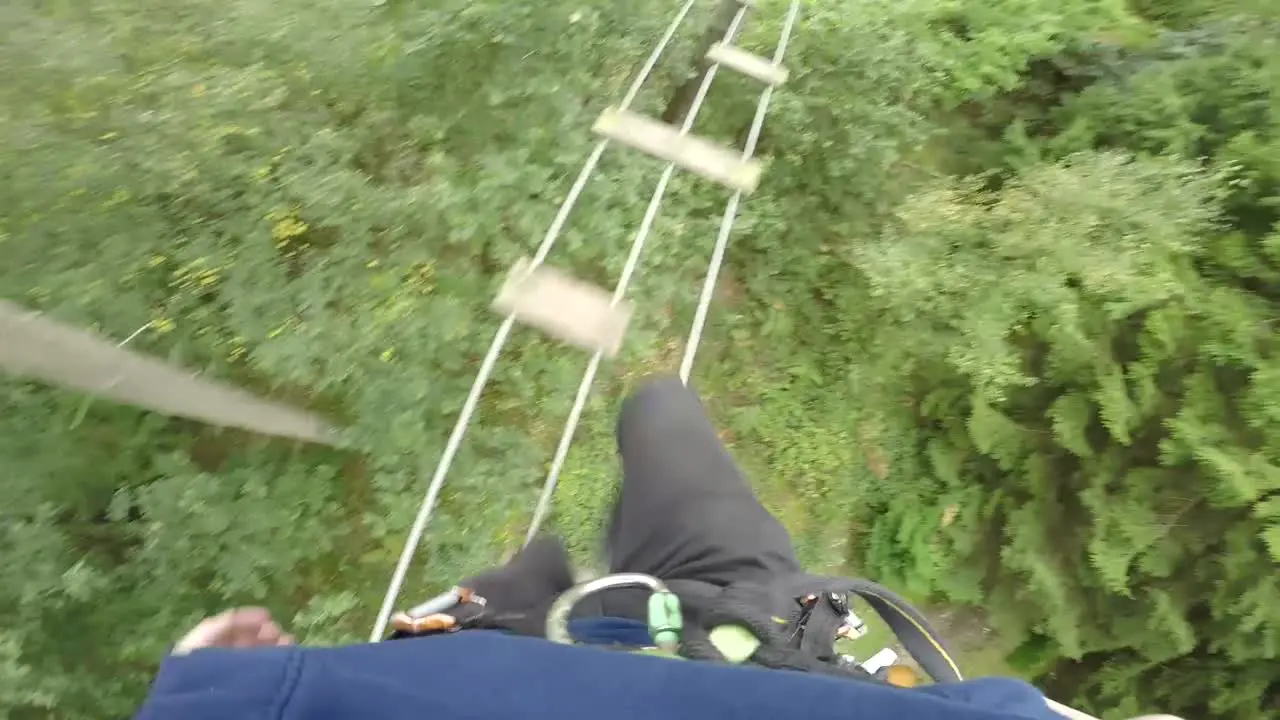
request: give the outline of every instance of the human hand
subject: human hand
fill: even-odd
[[[268,611],[262,608],[249,607],[232,609],[203,620],[184,636],[174,647],[172,655],[185,655],[197,649],[216,647],[244,648],[293,645],[294,641],[293,635],[285,634],[272,619]]]

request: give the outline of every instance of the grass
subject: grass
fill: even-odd
[[[939,633],[966,678],[994,676],[1015,677],[1019,675],[1005,661],[1008,649],[998,638],[985,630],[975,616],[966,613],[962,615],[949,610],[917,605]],[[909,663],[905,652],[890,629],[866,603],[855,599],[852,603],[853,609],[866,624],[867,634],[855,640],[840,640],[836,647],[839,652],[864,660],[886,647],[897,650],[901,662]]]

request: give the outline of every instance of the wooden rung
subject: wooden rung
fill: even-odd
[[[776,86],[784,84],[788,77],[788,71],[783,67],[767,59],[731,45],[717,43],[711,47],[706,56],[708,61],[721,64],[766,84]]]
[[[521,322],[537,328],[560,340],[591,351],[599,351],[608,357],[616,356],[632,313],[631,305],[624,300],[613,306],[610,294],[595,286],[543,265],[533,266],[529,259],[522,257],[511,270],[492,305],[500,313],[513,315]]]
[[[753,159],[743,159],[739,152],[707,140],[689,135],[682,135],[675,127],[629,111],[608,108],[603,112],[593,127],[595,133],[620,142],[676,165],[686,170],[739,191],[750,193],[757,187],[762,171],[761,163]]]

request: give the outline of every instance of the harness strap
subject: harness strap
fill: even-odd
[[[769,590],[751,586],[728,587],[704,607],[701,619],[704,626],[712,628],[711,636],[732,625],[745,628],[757,641],[729,661],[741,661],[743,657],[762,666],[850,676],[870,677],[864,670],[839,663],[834,648],[837,630],[844,620],[842,614],[834,611],[823,601],[828,594],[854,594],[864,599],[885,622],[903,647],[936,683],[955,682],[963,679],[962,673],[939,635],[922,615],[904,599],[876,583],[854,578],[810,576],[789,584],[792,590],[801,589],[816,600],[811,610],[804,610],[804,617],[770,618],[758,598]],[[707,642],[708,635],[695,633],[686,640],[681,653],[698,659],[721,661],[727,660],[714,643]]]
[[[937,632],[922,615],[905,600],[877,583],[855,578],[828,577],[820,579],[822,592],[853,593],[864,599],[889,627],[899,642],[933,680],[940,683],[958,682],[964,679],[958,665]]]
[[[432,619],[417,626],[397,627],[395,638],[472,628],[501,629],[526,635],[544,636],[564,643],[562,632],[548,633],[548,627],[566,625],[572,605],[588,594],[649,578],[660,602],[649,607],[651,631],[670,649],[679,635],[679,654],[692,659],[735,663],[748,661],[767,667],[867,679],[874,677],[859,667],[841,662],[833,647],[844,616],[827,597],[854,594],[864,599],[889,627],[899,642],[936,683],[956,682],[964,679],[956,662],[928,621],[904,599],[879,584],[857,578],[798,576],[770,587],[741,584],[704,594],[686,592],[678,580],[671,586],[682,602],[689,620],[680,631],[676,599],[659,580],[637,575],[619,575],[602,578],[561,592],[538,592],[527,607],[504,608],[503,598],[486,591],[499,607],[485,607],[485,600],[461,587],[418,607],[413,615]],[[525,572],[499,583],[486,583],[513,595],[528,588]],[[771,613],[788,602],[798,602],[789,617],[777,617]],[[732,651],[722,641],[726,636],[736,638]]]
[[[696,625],[686,629],[679,653],[688,658],[707,661],[737,663],[745,660],[768,668],[799,671],[872,681],[877,679],[858,666],[836,663],[832,649],[837,625],[823,623],[817,627],[809,624],[818,616],[801,617],[799,612],[788,619],[769,615],[759,604],[760,588],[748,585],[737,585],[725,589],[701,612],[702,625],[713,629],[709,632]],[[744,627],[756,641],[748,657],[727,657],[723,647],[712,640],[715,635],[732,626]],[[803,640],[806,635],[817,639],[813,646]],[[792,642],[796,638],[801,638],[801,643]]]

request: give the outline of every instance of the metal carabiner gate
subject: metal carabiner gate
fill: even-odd
[[[647,625],[654,643],[659,650],[674,655],[678,649],[683,625],[683,618],[678,597],[658,578],[642,573],[620,573],[605,576],[580,584],[562,593],[553,603],[547,614],[546,639],[563,644],[574,644],[569,628],[569,617],[577,603],[593,594],[607,590],[631,587],[645,587],[651,590],[647,608]]]

